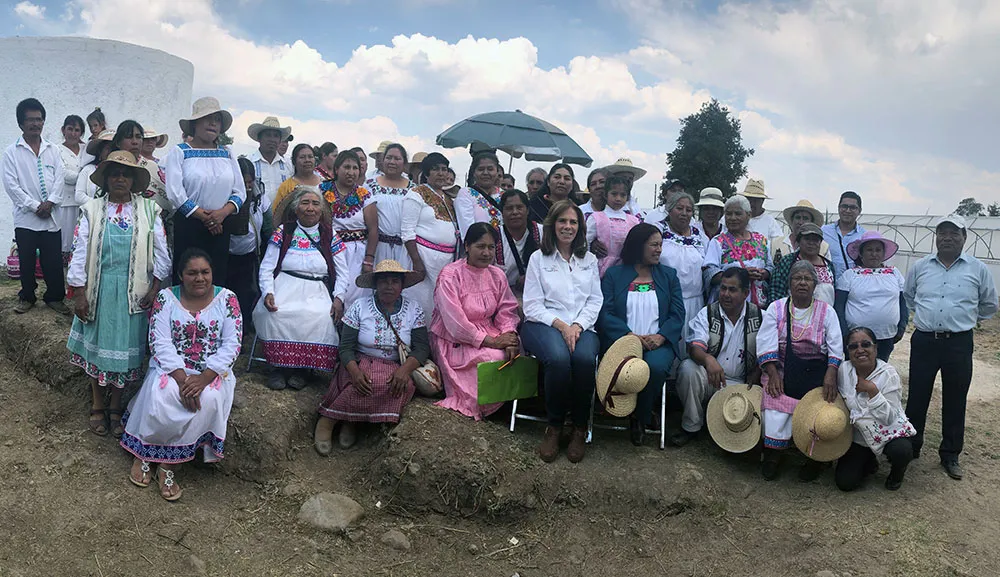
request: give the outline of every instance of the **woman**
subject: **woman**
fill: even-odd
[[[394,143],[387,146],[382,158],[382,173],[368,180],[365,185],[372,195],[367,202],[377,206],[378,215],[379,237],[375,257],[377,261],[388,260],[395,260],[405,267],[409,267],[410,260],[401,238],[401,227],[403,198],[414,185],[403,173],[408,163],[407,152],[401,144]]]
[[[853,442],[845,455],[838,460],[835,472],[836,485],[843,491],[850,491],[859,487],[863,479],[878,470],[878,455],[885,453],[892,467],[885,481],[886,489],[895,491],[901,487],[905,472],[913,456],[913,448],[909,437],[916,433],[905,414],[902,402],[901,380],[893,366],[875,356],[875,332],[864,326],[854,328],[847,334],[849,360],[841,365],[838,372],[838,388],[850,411],[851,422],[854,426]]]
[[[347,449],[353,445],[356,439],[355,422],[398,423],[403,409],[416,390],[410,374],[426,362],[430,352],[424,316],[419,304],[403,296],[402,291],[416,282],[418,274],[404,268],[395,261],[380,261],[372,273],[364,273],[355,282],[363,288],[375,290],[372,294],[354,302],[345,316],[339,353],[340,365],[326,395],[321,402],[318,411],[320,415],[314,433],[315,449],[322,455],[330,454],[333,429],[338,422],[342,422],[339,438],[340,447]],[[407,359],[400,358],[399,347],[400,342],[408,349]]]
[[[60,228],[61,232],[64,263],[68,263],[70,257],[72,253],[72,241],[80,210],[76,201],[75,188],[83,163],[83,157],[86,153],[86,149],[82,144],[81,137],[84,131],[84,124],[83,119],[76,115],[70,115],[65,118],[61,131],[63,138],[63,143],[59,150],[62,162],[61,171],[56,177],[55,184],[56,190],[53,196],[57,201],[58,207],[53,216]]]
[[[460,236],[464,238],[470,226],[477,222],[487,222],[500,234],[502,223],[502,215],[498,201],[499,161],[493,152],[481,152],[474,155],[468,174],[468,185],[460,190],[454,201]],[[498,266],[503,266],[502,251],[498,251]]]
[[[265,360],[274,368],[267,383],[268,388],[279,390],[289,387],[298,391],[306,386],[306,368],[332,372],[336,367],[339,338],[335,327],[343,315],[348,281],[353,277],[348,274],[345,245],[330,225],[328,207],[322,198],[308,187],[302,186],[293,192],[282,224],[273,232],[260,267],[260,298],[252,315]]]
[[[107,130],[107,123],[106,118],[100,107],[96,107],[86,118],[87,123],[91,134],[89,141],[94,139],[103,132]]]
[[[703,284],[701,269],[704,262],[708,240],[692,222],[695,204],[692,196],[684,192],[672,194],[665,204],[666,218],[653,223],[662,233],[662,247],[659,263],[673,269],[680,283],[684,301],[685,319],[693,319],[704,305]],[[681,346],[679,352],[682,358],[686,358],[685,346]]]
[[[529,219],[534,222],[543,223],[552,205],[563,200],[569,200],[576,204],[576,197],[574,193],[575,178],[572,168],[566,163],[557,163],[550,169],[545,183],[529,204]]]
[[[547,174],[545,170],[539,167],[535,167],[528,172],[525,178],[525,183],[526,189],[529,199],[533,199],[544,184],[547,177]]]
[[[171,148],[166,159],[166,195],[176,212],[173,218],[173,229],[175,268],[175,281],[179,282],[180,270],[175,260],[190,247],[200,248],[210,255],[213,265],[213,279],[220,287],[225,285],[227,277],[230,230],[227,221],[230,216],[239,211],[245,201],[245,186],[237,160],[228,148],[219,144],[218,137],[232,126],[232,115],[221,107],[216,98],[204,97],[194,102],[192,116],[178,121],[182,132],[190,137],[190,141]]]
[[[292,149],[292,162],[294,173],[279,186],[272,205],[283,211],[285,206],[284,201],[289,198],[293,190],[300,186],[305,187],[317,193],[321,192],[319,186],[323,180],[320,176],[315,173],[315,157],[311,146],[302,142]]]
[[[708,187],[701,190],[699,196],[699,201],[695,204],[698,208],[700,221],[696,225],[705,236],[707,240],[712,240],[726,229],[721,222],[724,212],[725,206],[721,189],[712,187]]]
[[[96,170],[100,163],[107,159],[112,150],[111,143],[115,133],[111,131],[105,131],[96,138],[89,141],[85,147],[86,157],[92,159],[81,168],[74,189],[74,203],[79,207],[96,197],[100,186],[92,182],[90,177]],[[75,221],[71,230],[75,230]]]
[[[592,213],[602,211],[606,205],[605,186],[606,182],[611,176],[609,171],[604,168],[599,168],[592,171],[587,178],[587,187],[589,194],[589,201],[581,206],[581,210],[586,218]]]
[[[876,339],[878,359],[887,363],[895,344],[903,338],[909,317],[909,313],[903,294],[905,278],[895,266],[886,266],[884,262],[898,251],[898,245],[875,231],[868,231],[847,246],[848,256],[855,262],[859,262],[861,266],[846,270],[836,283],[836,309],[841,320],[842,330],[852,329],[860,326],[871,327]]]
[[[812,223],[805,223],[798,227],[795,239],[798,249],[793,252],[782,257],[774,267],[774,276],[769,288],[769,300],[773,301],[788,296],[789,292],[788,281],[788,272],[793,264],[798,261],[803,260],[810,262],[816,270],[819,281],[816,287],[816,297],[830,305],[835,305],[835,288],[837,279],[833,263],[828,259],[820,254],[823,236],[822,230],[816,225]]]
[[[150,129],[145,130],[141,148],[141,158],[151,161],[158,164],[160,159],[155,157],[155,151],[166,146],[169,141],[169,135]]]
[[[628,232],[621,252],[622,264],[608,270],[602,281],[603,304],[597,323],[602,342],[602,349],[606,350],[621,337],[631,334],[639,336],[643,345],[643,358],[649,366],[650,376],[645,388],[638,394],[636,408],[630,418],[629,426],[631,441],[635,446],[642,446],[646,428],[650,421],[654,404],[659,395],[676,358],[685,321],[685,302],[682,291],[682,286],[674,269],[662,264],[661,254],[664,243],[659,230],[653,224],[641,223]]]
[[[244,318],[245,329],[252,330],[252,311],[258,297],[260,250],[270,237],[272,230],[272,220],[269,198],[259,189],[254,163],[242,155],[238,160],[246,192],[246,201],[234,218],[232,234],[230,240],[229,273],[226,286],[237,295]]]
[[[545,400],[548,424],[538,452],[543,461],[552,463],[558,455],[560,435],[567,413],[571,413],[573,426],[566,455],[572,463],[579,462],[585,456],[585,443],[595,385],[595,372],[599,341],[594,328],[603,301],[596,257],[587,251],[585,226],[581,210],[572,201],[564,200],[554,204],[546,218],[540,250],[533,254],[528,264],[523,301],[525,320],[521,333],[525,350],[537,357],[543,368]]]
[[[181,498],[182,491],[175,478],[178,465],[195,459],[198,449],[202,449],[204,462],[216,462],[223,459],[228,420],[232,404],[236,380],[232,368],[240,351],[242,336],[241,313],[236,295],[226,289],[213,285],[212,267],[209,254],[193,247],[176,260],[181,267],[181,285],[161,290],[157,295],[149,324],[149,336],[152,355],[146,377],[139,392],[132,400],[124,417],[125,431],[119,444],[135,457],[129,475],[129,481],[140,487],[147,487],[152,481],[151,463],[157,463],[156,478],[161,496],[170,502]]]
[[[792,265],[789,275],[790,296],[774,301],[764,314],[757,339],[758,361],[763,370],[762,383],[766,393],[763,398],[763,420],[764,450],[762,468],[764,478],[770,480],[778,476],[782,451],[790,446],[792,427],[792,414],[798,401],[809,391],[823,386],[823,396],[830,403],[837,397],[837,370],[843,358],[843,341],[838,319],[832,307],[813,296],[818,282],[815,268],[809,261],[799,260]],[[800,472],[800,480],[814,480],[822,472],[821,463],[809,459]]]
[[[149,183],[146,190],[141,194],[146,198],[153,200],[165,211],[172,211],[172,206],[166,196],[165,175],[156,163],[143,157],[141,153],[145,132],[142,126],[134,120],[126,120],[119,124],[111,143],[111,150],[122,150],[130,153],[137,159],[138,165],[150,175]]]
[[[363,182],[366,178],[368,167],[367,155],[362,147],[355,147],[349,150],[355,153],[359,161],[360,173],[358,180],[359,182]]]
[[[319,177],[323,180],[333,180],[335,177],[335,161],[338,154],[337,146],[334,143],[326,142],[318,148],[316,172]]]
[[[541,230],[537,224],[528,220],[528,210],[529,198],[525,193],[515,189],[505,191],[501,198],[500,203],[503,219],[503,230],[504,238],[503,249],[504,253],[503,257],[504,267],[508,283],[516,296],[522,296],[526,271],[531,254],[536,251],[541,241]]]
[[[402,204],[402,214],[400,234],[414,269],[420,279],[418,283],[406,290],[406,296],[420,305],[426,318],[434,312],[434,291],[440,271],[455,259],[459,243],[458,230],[452,198],[443,192],[448,172],[448,159],[441,154],[435,152],[427,155],[421,164],[421,172],[424,176],[425,183],[417,186],[407,192]]]
[[[708,302],[715,302],[722,271],[727,268],[741,267],[747,270],[751,278],[751,290],[748,299],[760,308],[765,309],[768,301],[767,286],[773,267],[767,239],[761,234],[750,231],[747,227],[750,216],[750,203],[743,195],[734,195],[725,202],[726,231],[709,241],[703,266],[703,280],[710,292]]]
[[[120,151],[111,154],[90,177],[105,193],[83,205],[76,230],[73,256],[66,276],[75,305],[75,316],[67,344],[72,364],[83,369],[91,379],[92,402],[90,430],[103,437],[110,429],[116,437],[121,437],[121,394],[126,384],[139,380],[145,355],[148,323],[147,312],[161,284],[170,275],[170,259],[163,225],[154,203],[137,195],[146,189],[148,174],[139,168],[131,154]],[[105,409],[104,397],[111,384],[110,408]]]
[[[797,238],[799,230],[803,224],[812,223],[819,227],[823,226],[825,218],[822,212],[818,210],[807,200],[803,199],[794,205],[783,210],[783,218],[790,230],[789,235],[776,241],[778,245],[775,249],[774,258],[776,263],[781,256],[790,254],[799,248]],[[827,258],[829,257],[829,245],[823,240],[819,254]]]
[[[324,200],[330,204],[331,220],[333,229],[344,243],[346,268],[345,276],[346,288],[344,304],[346,309],[358,298],[369,295],[367,291],[357,286],[351,279],[356,279],[360,274],[372,271],[378,242],[378,213],[376,205],[367,203],[371,196],[366,188],[357,184],[362,173],[359,158],[352,150],[339,153],[335,162],[335,180],[321,182],[320,189]]]
[[[518,354],[519,344],[517,329],[520,320],[517,301],[512,293],[503,270],[492,265],[495,257],[497,233],[488,223],[474,223],[469,229],[464,240],[466,258],[445,266],[440,273],[434,295],[435,307],[430,328],[432,349],[441,371],[447,397],[436,404],[478,420],[496,411],[503,403],[483,405],[478,404],[478,364],[503,360],[512,360]]]

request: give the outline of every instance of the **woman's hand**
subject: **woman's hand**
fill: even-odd
[[[823,398],[828,402],[834,402],[837,398],[839,394],[837,383],[837,369],[834,367],[829,367],[824,376],[823,383]]]
[[[608,256],[608,251],[606,246],[599,240],[595,239],[591,244],[590,250],[596,257],[600,258],[604,258]]]
[[[576,344],[582,332],[582,326],[576,323],[569,325],[563,324],[563,327],[559,329],[562,335],[570,353],[574,352]]]
[[[665,337],[659,334],[653,334],[647,335],[641,337],[645,349],[649,351],[654,350],[664,345],[666,341]]]
[[[869,398],[873,397],[878,394],[878,390],[874,383],[868,380],[859,377],[856,386],[856,392],[860,393],[864,393],[868,394]]]
[[[334,324],[339,324],[343,318],[344,310],[344,304],[340,297],[335,297],[333,301],[331,309],[331,316],[333,320]]]
[[[769,378],[766,388],[766,392],[773,398],[777,398],[784,393],[783,380],[777,370],[776,363],[772,362],[764,366]]]
[[[373,269],[373,265],[370,262],[366,262],[362,264],[361,271],[363,273],[371,273]]]
[[[517,347],[519,343],[517,334],[512,332],[507,332],[494,337],[487,336],[483,341],[483,347],[504,350],[511,347]]]
[[[86,298],[86,292],[85,287],[81,287],[74,292],[74,313],[81,321],[86,322],[89,311],[89,304]]]
[[[270,312],[277,312],[279,308],[275,305],[275,301],[273,293],[268,293],[264,298],[264,305],[266,309]]]
[[[395,397],[398,397],[402,395],[409,384],[411,372],[405,363],[394,371],[389,381],[390,389],[390,394]]]
[[[505,358],[507,362],[512,361],[516,358],[519,353],[519,347],[515,346],[505,348]]]
[[[356,362],[352,361],[348,366],[348,372],[351,377],[352,384],[359,392],[363,396],[367,396],[372,394],[372,386],[369,379],[359,367]]]
[[[159,279],[154,278],[153,282],[149,291],[140,301],[140,307],[145,310],[151,308],[155,300],[156,294],[159,292],[161,284]]]
[[[746,269],[749,275],[750,279],[755,281],[758,280],[763,280],[761,273],[762,269],[754,267],[747,267]]]

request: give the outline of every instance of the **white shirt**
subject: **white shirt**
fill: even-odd
[[[76,206],[82,206],[96,196],[98,188],[90,179],[91,175],[96,171],[98,165],[92,164],[85,164],[81,169],[76,181],[74,193]]]
[[[520,273],[513,251],[516,250],[518,255],[523,255],[523,251],[530,233],[530,229],[526,228],[524,233],[520,239],[515,239],[513,248],[504,236],[503,249],[504,267],[508,283],[512,287],[517,283]],[[537,223],[533,223],[529,220],[529,226],[533,224],[537,227],[539,234],[539,238],[541,238],[541,233],[542,225]],[[527,269],[527,263],[523,263],[526,269]]]
[[[748,230],[761,234],[768,240],[768,244],[771,252],[773,254],[780,240],[784,235],[784,231],[782,227],[773,216],[765,212],[759,216],[750,218],[747,227]]]
[[[502,215],[499,209],[495,207],[480,193],[474,193],[467,187],[462,187],[454,200],[454,205],[461,238],[464,239],[469,227],[476,222],[487,222],[499,230],[502,223]]]
[[[62,169],[56,178],[55,186],[59,189],[56,196],[58,199],[57,204],[62,207],[67,207],[78,206],[75,201],[75,186],[82,166],[81,161],[81,156],[85,154],[85,145],[81,143],[79,154],[74,154],[72,150],[61,144],[57,146],[60,153],[62,164]]]
[[[386,321],[385,315],[377,309],[374,295],[356,299],[344,315],[344,324],[359,331],[357,348],[360,353],[370,356],[399,362],[398,342],[395,334]],[[426,326],[423,312],[417,301],[403,297],[400,309],[390,316],[393,326],[404,344],[410,347],[412,330]]]
[[[904,295],[910,310],[914,311],[913,322],[917,330],[928,332],[946,331],[951,332],[963,332],[973,329],[977,322],[991,318],[998,310],[998,295],[993,277],[986,265],[971,255],[962,252],[956,261],[947,269],[934,253],[920,259],[909,268],[906,277]]]
[[[289,163],[280,155],[276,153],[274,159],[270,162],[264,159],[258,149],[254,151],[247,157],[254,165],[257,181],[269,201],[273,201],[280,185],[286,180],[292,176],[292,169]]]
[[[180,144],[171,148],[166,157],[166,180],[167,196],[173,207],[184,216],[189,216],[199,208],[216,211],[231,202],[239,209],[247,196],[244,181],[237,159],[227,147],[221,147],[210,149],[195,149],[186,144]]]
[[[304,233],[308,233],[314,240],[319,240],[319,224],[309,227],[297,225],[294,238],[282,262],[281,271],[290,271],[317,277],[327,276],[328,272],[327,264],[323,256]],[[283,225],[277,227],[269,241],[265,254],[260,264],[259,287],[263,296],[274,293],[274,272],[280,253],[283,231]],[[332,298],[339,298],[344,302],[349,282],[353,285],[355,278],[348,279],[348,270],[344,245],[341,239],[335,234],[331,243],[332,258],[336,276]]]
[[[256,208],[250,214],[248,234],[242,235],[232,235],[230,238],[230,254],[237,255],[245,255],[258,250],[260,246],[260,236],[264,213],[271,209],[271,199],[265,194]]]
[[[57,202],[56,174],[61,171],[62,159],[56,146],[45,140],[41,140],[38,157],[24,139],[20,136],[17,141],[6,149],[2,158],[2,184],[13,204],[13,228],[23,228],[35,231],[59,232],[61,228],[52,216],[43,219],[34,213],[43,201]]]
[[[743,306],[739,317],[734,324],[720,305],[720,312],[724,322],[723,339],[717,360],[724,371],[728,381],[745,382],[744,368],[745,322],[746,306]],[[689,319],[685,331],[685,340],[689,345],[696,346],[707,351],[709,339],[708,307],[703,307],[693,319]]]
[[[527,268],[523,298],[523,309],[526,320],[551,326],[557,318],[568,324],[578,323],[585,331],[593,328],[603,303],[603,294],[601,290],[597,258],[589,251],[582,259],[572,255],[567,262],[557,250],[547,257],[539,249],[530,258]]]
[[[439,194],[427,185],[420,185],[407,192],[402,202],[402,212],[400,228],[400,237],[404,242],[416,240],[418,236],[432,243],[452,247],[456,247],[456,226],[452,220],[445,220],[438,218],[438,207],[442,207],[450,218],[454,218],[443,194]],[[424,195],[425,193],[434,205],[428,203]]]
[[[846,270],[837,280],[836,289],[848,293],[844,314],[848,330],[860,326],[866,326],[874,331],[876,339],[882,340],[895,337],[900,319],[899,298],[905,286],[905,279],[900,271],[894,267],[876,269],[856,268]]]
[[[401,236],[401,227],[403,200],[406,195],[413,187],[412,181],[406,188],[396,188],[384,186],[378,183],[377,177],[365,182],[364,187],[368,189],[371,194],[365,205],[376,204],[378,212],[378,224],[380,234],[388,236],[397,237]]]
[[[67,286],[82,287],[87,284],[87,264],[90,229],[89,220],[85,213],[81,212],[74,239],[72,257],[67,272]],[[169,279],[171,271],[171,261],[164,226],[159,214],[157,214],[153,228],[153,276],[162,281]],[[108,221],[105,226],[118,226],[122,228],[134,227],[132,203],[120,204],[108,201],[107,206],[107,217]],[[116,211],[119,207],[123,210],[120,214]]]

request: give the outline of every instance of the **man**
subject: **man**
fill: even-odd
[[[604,167],[607,172],[612,176],[618,176],[625,179],[630,197],[629,201],[624,209],[626,213],[633,214],[642,220],[644,215],[633,192],[634,182],[647,175],[647,170],[635,167],[629,158],[623,157],[617,160],[614,164]]]
[[[394,141],[386,140],[381,141],[376,150],[368,155],[368,156],[374,160],[374,168],[372,174],[367,176],[367,178],[375,178],[383,174],[382,167],[382,158],[386,149]],[[365,176],[363,172],[362,176]]]
[[[829,244],[829,258],[833,261],[838,279],[848,268],[852,268],[856,265],[847,254],[846,248],[851,242],[860,238],[867,231],[858,222],[862,207],[861,197],[854,191],[845,191],[840,197],[838,208],[839,218],[837,222],[823,225],[824,240]]]
[[[35,305],[37,283],[35,278],[36,250],[40,256],[46,288],[43,299],[47,306],[59,313],[67,316],[72,313],[64,303],[65,289],[62,265],[61,238],[60,227],[52,215],[55,204],[49,197],[56,191],[55,178],[62,170],[61,156],[56,146],[41,137],[47,112],[40,102],[32,97],[20,102],[16,108],[16,118],[23,135],[4,152],[2,160],[2,183],[13,204],[13,220],[15,239],[18,249],[21,289],[15,312],[23,315]]]
[[[294,140],[294,136],[289,133],[288,137],[280,142],[277,151],[278,155],[287,163],[286,156],[290,143]]]
[[[781,226],[773,216],[765,213],[763,206],[765,200],[769,198],[766,194],[763,180],[749,179],[742,194],[748,199],[751,207],[751,216],[747,227],[749,231],[756,232],[764,236],[767,240],[769,250],[773,256],[784,234]]]
[[[255,123],[250,125],[247,131],[249,137],[259,143],[259,148],[247,157],[254,165],[258,185],[272,202],[282,181],[283,182],[293,174],[293,169],[279,152],[279,145],[289,137],[291,133],[290,127],[281,127],[277,117],[269,116],[261,123]]]
[[[927,255],[915,263],[907,273],[904,294],[908,307],[914,311],[909,368],[909,392],[905,411],[918,435],[912,439],[913,457],[918,459],[924,438],[927,413],[937,372],[942,374],[942,438],[939,451],[941,463],[949,477],[959,481],[964,474],[957,458],[963,450],[966,402],[973,371],[973,330],[977,322],[991,318],[998,309],[998,298],[994,280],[986,266],[976,258],[963,252],[967,231],[964,219],[957,215],[949,215],[939,220],[936,226],[936,254]]]
[[[530,199],[534,198],[539,190],[545,183],[547,176],[547,172],[541,168],[537,167],[532,169],[527,173],[525,181],[526,183],[526,191]]]
[[[506,191],[515,188],[515,177],[510,174],[504,174],[500,181],[501,183],[501,190]]]
[[[741,383],[760,384],[761,371],[757,363],[756,340],[762,318],[761,310],[747,300],[750,289],[750,277],[745,269],[734,267],[722,272],[718,301],[702,308],[696,317],[688,320],[685,337],[690,357],[682,362],[678,370],[677,391],[683,405],[682,430],[670,439],[675,446],[683,446],[696,437],[703,426],[705,417],[705,405],[715,392],[726,386]]]
[[[667,181],[666,185],[666,189],[667,197],[679,192],[686,192],[685,186],[682,180],[678,179],[674,179]]]
[[[803,199],[796,204],[783,210],[783,217],[791,232],[775,242],[774,262],[778,261],[783,256],[791,253],[799,249],[796,240],[798,232],[802,225],[806,223],[812,223],[822,228],[825,219],[824,215],[807,200]],[[823,239],[819,254],[825,258],[829,259],[829,244]]]

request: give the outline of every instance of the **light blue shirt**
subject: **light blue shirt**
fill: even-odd
[[[990,319],[998,310],[998,297],[994,280],[987,267],[975,257],[962,253],[952,265],[946,268],[935,254],[927,255],[912,265],[906,276],[904,296],[909,308],[914,311],[914,325],[917,330],[928,332],[963,332],[973,329],[978,321]]]
[[[844,272],[850,268],[854,268],[855,264],[846,253],[847,247],[852,241],[859,239],[867,231],[861,225],[856,223],[855,229],[846,235],[841,234],[838,222],[825,224],[821,227],[825,240],[829,246],[829,259],[833,262],[837,278],[841,278]]]

